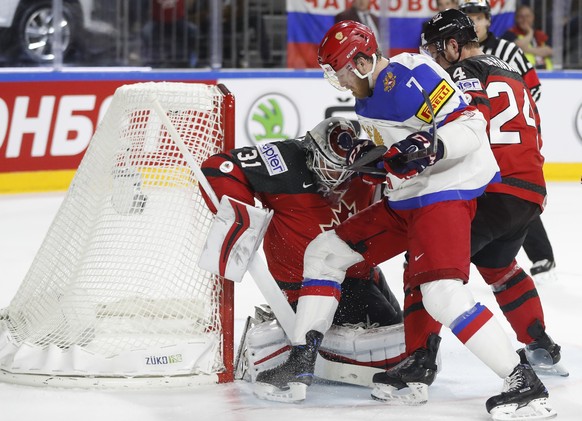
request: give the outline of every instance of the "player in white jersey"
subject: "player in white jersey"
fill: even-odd
[[[462,92],[457,89],[453,81],[427,57],[409,54],[401,54],[392,59],[379,74],[372,96],[357,99],[355,110],[362,127],[376,145],[390,146],[408,137],[423,131],[424,141],[429,142],[433,135],[425,132],[431,128],[432,118],[422,93],[423,89],[428,93],[436,115],[436,123],[439,127],[439,138],[444,139],[457,136],[466,138],[466,142],[452,142],[446,147],[448,162],[430,168],[425,177],[415,177],[424,162],[415,161],[404,166],[406,173],[388,173],[388,201],[392,209],[412,209],[447,200],[462,199],[471,199],[480,195],[484,188],[494,177],[497,170],[496,165],[492,163],[489,148],[483,143],[482,118],[476,108],[469,107]],[[431,158],[427,162],[437,161]],[[408,174],[409,168],[413,171]]]
[[[345,221],[337,227],[318,236],[308,245],[304,259],[304,283],[318,283],[327,289],[340,289],[347,267],[363,261],[379,264],[407,250],[411,256],[406,288],[411,288],[423,296],[423,304],[431,316],[449,328],[473,353],[502,378],[512,382],[514,373],[529,370],[537,378],[529,366],[522,365],[502,327],[487,307],[476,302],[465,284],[469,277],[471,221],[476,209],[476,199],[490,182],[499,180],[499,170],[488,143],[485,120],[481,113],[467,103],[446,72],[432,61],[419,55],[403,54],[388,60],[382,56],[372,31],[353,20],[336,23],[325,35],[318,52],[318,58],[328,80],[337,88],[350,90],[356,99],[356,111],[362,125],[372,140],[359,142],[347,157],[353,168],[365,171],[385,170],[388,187],[387,198],[374,204]],[[261,398],[284,401],[303,400],[313,375],[313,366],[322,337],[329,327],[338,302],[331,293],[319,294],[314,289],[312,294],[301,296],[298,303],[296,324],[290,356],[286,363],[258,375],[254,393]],[[376,399],[389,401],[394,387],[382,383],[384,372],[374,376],[376,387],[371,395]],[[416,403],[426,403],[428,386],[433,379],[415,379],[418,396]],[[539,382],[543,394],[546,388]]]

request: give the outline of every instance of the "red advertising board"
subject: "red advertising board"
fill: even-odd
[[[117,87],[130,82],[116,80],[112,81],[63,81],[29,82],[5,82],[0,84],[0,173],[12,172],[75,169],[79,164],[99,121],[102,117]]]

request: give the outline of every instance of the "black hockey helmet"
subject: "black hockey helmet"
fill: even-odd
[[[456,9],[449,9],[438,13],[431,19],[426,24],[423,31],[421,39],[421,49],[430,54],[427,47],[432,44],[436,47],[436,51],[440,54],[444,51],[446,41],[453,38],[455,39],[461,48],[468,42],[473,41],[478,43],[478,37],[476,33],[473,21],[464,13]]]
[[[459,10],[467,14],[472,13],[484,13],[489,21],[491,18],[491,9],[490,4],[488,0],[461,0],[459,4]]]

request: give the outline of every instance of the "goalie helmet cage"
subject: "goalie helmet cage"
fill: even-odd
[[[198,268],[197,261],[213,216],[204,203],[193,172],[160,117],[160,105],[198,165],[209,155],[234,148],[234,98],[225,86],[188,83],[149,82],[126,85],[117,89],[103,120],[99,125],[43,242],[14,298],[0,316],[0,380],[24,384],[95,388],[184,386],[233,381],[233,283]]]

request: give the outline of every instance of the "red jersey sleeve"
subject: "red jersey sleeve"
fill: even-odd
[[[230,154],[218,154],[210,157],[201,165],[201,169],[218,198],[220,200],[224,194],[232,198],[250,205],[254,207],[254,192],[241,168],[232,161]],[[216,213],[216,209],[209,198],[205,191],[200,187],[204,200],[213,213]]]

